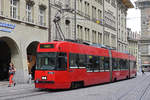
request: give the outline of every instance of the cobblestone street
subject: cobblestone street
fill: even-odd
[[[141,73],[138,73],[138,76],[135,78],[130,79],[116,82],[112,83],[105,84],[87,87],[78,89],[70,90],[60,90],[56,91],[48,90],[42,90],[36,89],[34,88],[34,84],[17,84],[16,87],[7,87],[7,82],[0,82],[0,100],[37,100],[35,99],[42,100],[50,100],[48,99],[55,100],[150,100],[150,73],[146,73],[145,75],[141,75]]]

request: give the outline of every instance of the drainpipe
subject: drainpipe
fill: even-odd
[[[48,42],[52,41],[51,40],[51,0],[48,0],[48,7],[49,5],[48,14]]]
[[[76,40],[76,9],[77,11],[76,6],[76,0],[74,0],[74,40]]]
[[[103,46],[104,44],[104,26],[105,28],[104,24],[104,20],[105,14],[104,16],[105,10],[104,4],[105,0],[103,0],[103,29],[102,42]]]
[[[116,15],[117,19],[116,17],[117,20],[117,46],[116,51],[118,51],[118,0],[117,0],[117,5],[116,6],[117,14],[116,12],[117,16]]]

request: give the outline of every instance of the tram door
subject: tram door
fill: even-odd
[[[110,49],[109,51],[109,62],[110,74],[110,80],[112,83],[112,69],[113,71],[112,66],[112,54]]]

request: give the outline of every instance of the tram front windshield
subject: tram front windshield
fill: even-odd
[[[65,53],[61,53],[51,52],[45,52],[41,53],[38,53],[37,56],[37,64],[36,69],[39,70],[66,70],[67,68],[67,58]]]

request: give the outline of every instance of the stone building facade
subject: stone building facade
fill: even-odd
[[[129,8],[133,8],[133,6],[130,0],[75,0],[51,0],[51,6],[52,4],[51,11],[51,25],[52,39],[59,39],[59,35],[58,30],[55,25],[53,21],[56,17],[60,16],[59,24],[60,24],[62,31],[65,36],[66,39],[75,39],[80,40],[85,42],[102,44],[115,49],[121,52],[126,52],[127,50],[127,40],[126,23],[126,19],[127,11]],[[69,25],[65,22],[69,20]],[[75,8],[76,10],[76,15],[75,12]]]
[[[136,3],[137,9],[138,7],[141,11],[141,38],[139,44],[141,55],[141,64],[142,64],[141,66],[149,69],[150,72],[150,0],[138,0]]]
[[[127,40],[128,44],[127,49],[128,49],[128,53],[136,57],[137,61],[137,67],[139,70],[140,62],[140,57],[139,52],[139,48],[138,44],[140,39],[140,34],[136,32],[134,32],[130,29],[132,28],[127,28]]]
[[[39,42],[44,42],[48,41],[48,0],[0,0],[0,49],[0,63],[1,75],[0,80],[7,80],[8,76],[8,70],[9,62],[13,62],[17,70],[15,76],[15,78],[18,83],[22,83],[27,82],[28,78],[28,73],[29,73],[27,64],[28,60],[27,61],[28,56],[26,55],[36,55],[36,48]]]
[[[66,39],[75,39],[86,42],[90,43],[94,43],[103,44],[107,46],[115,49],[121,52],[126,51],[127,40],[126,25],[126,12],[128,8],[132,8],[133,6],[130,0],[0,0],[0,48],[1,46],[0,55],[0,65],[3,71],[1,76],[5,76],[6,73],[5,70],[8,71],[8,65],[11,60],[13,62],[17,70],[15,77],[18,83],[22,83],[27,82],[29,72],[31,72],[31,68],[28,67],[28,63],[33,61],[34,57],[36,54],[36,48],[39,42],[46,42],[49,40],[53,40],[57,39],[61,40],[65,38]],[[0,80],[7,79],[8,77],[0,77]],[[50,9],[48,8],[50,3]],[[35,62],[31,63],[35,65]]]

